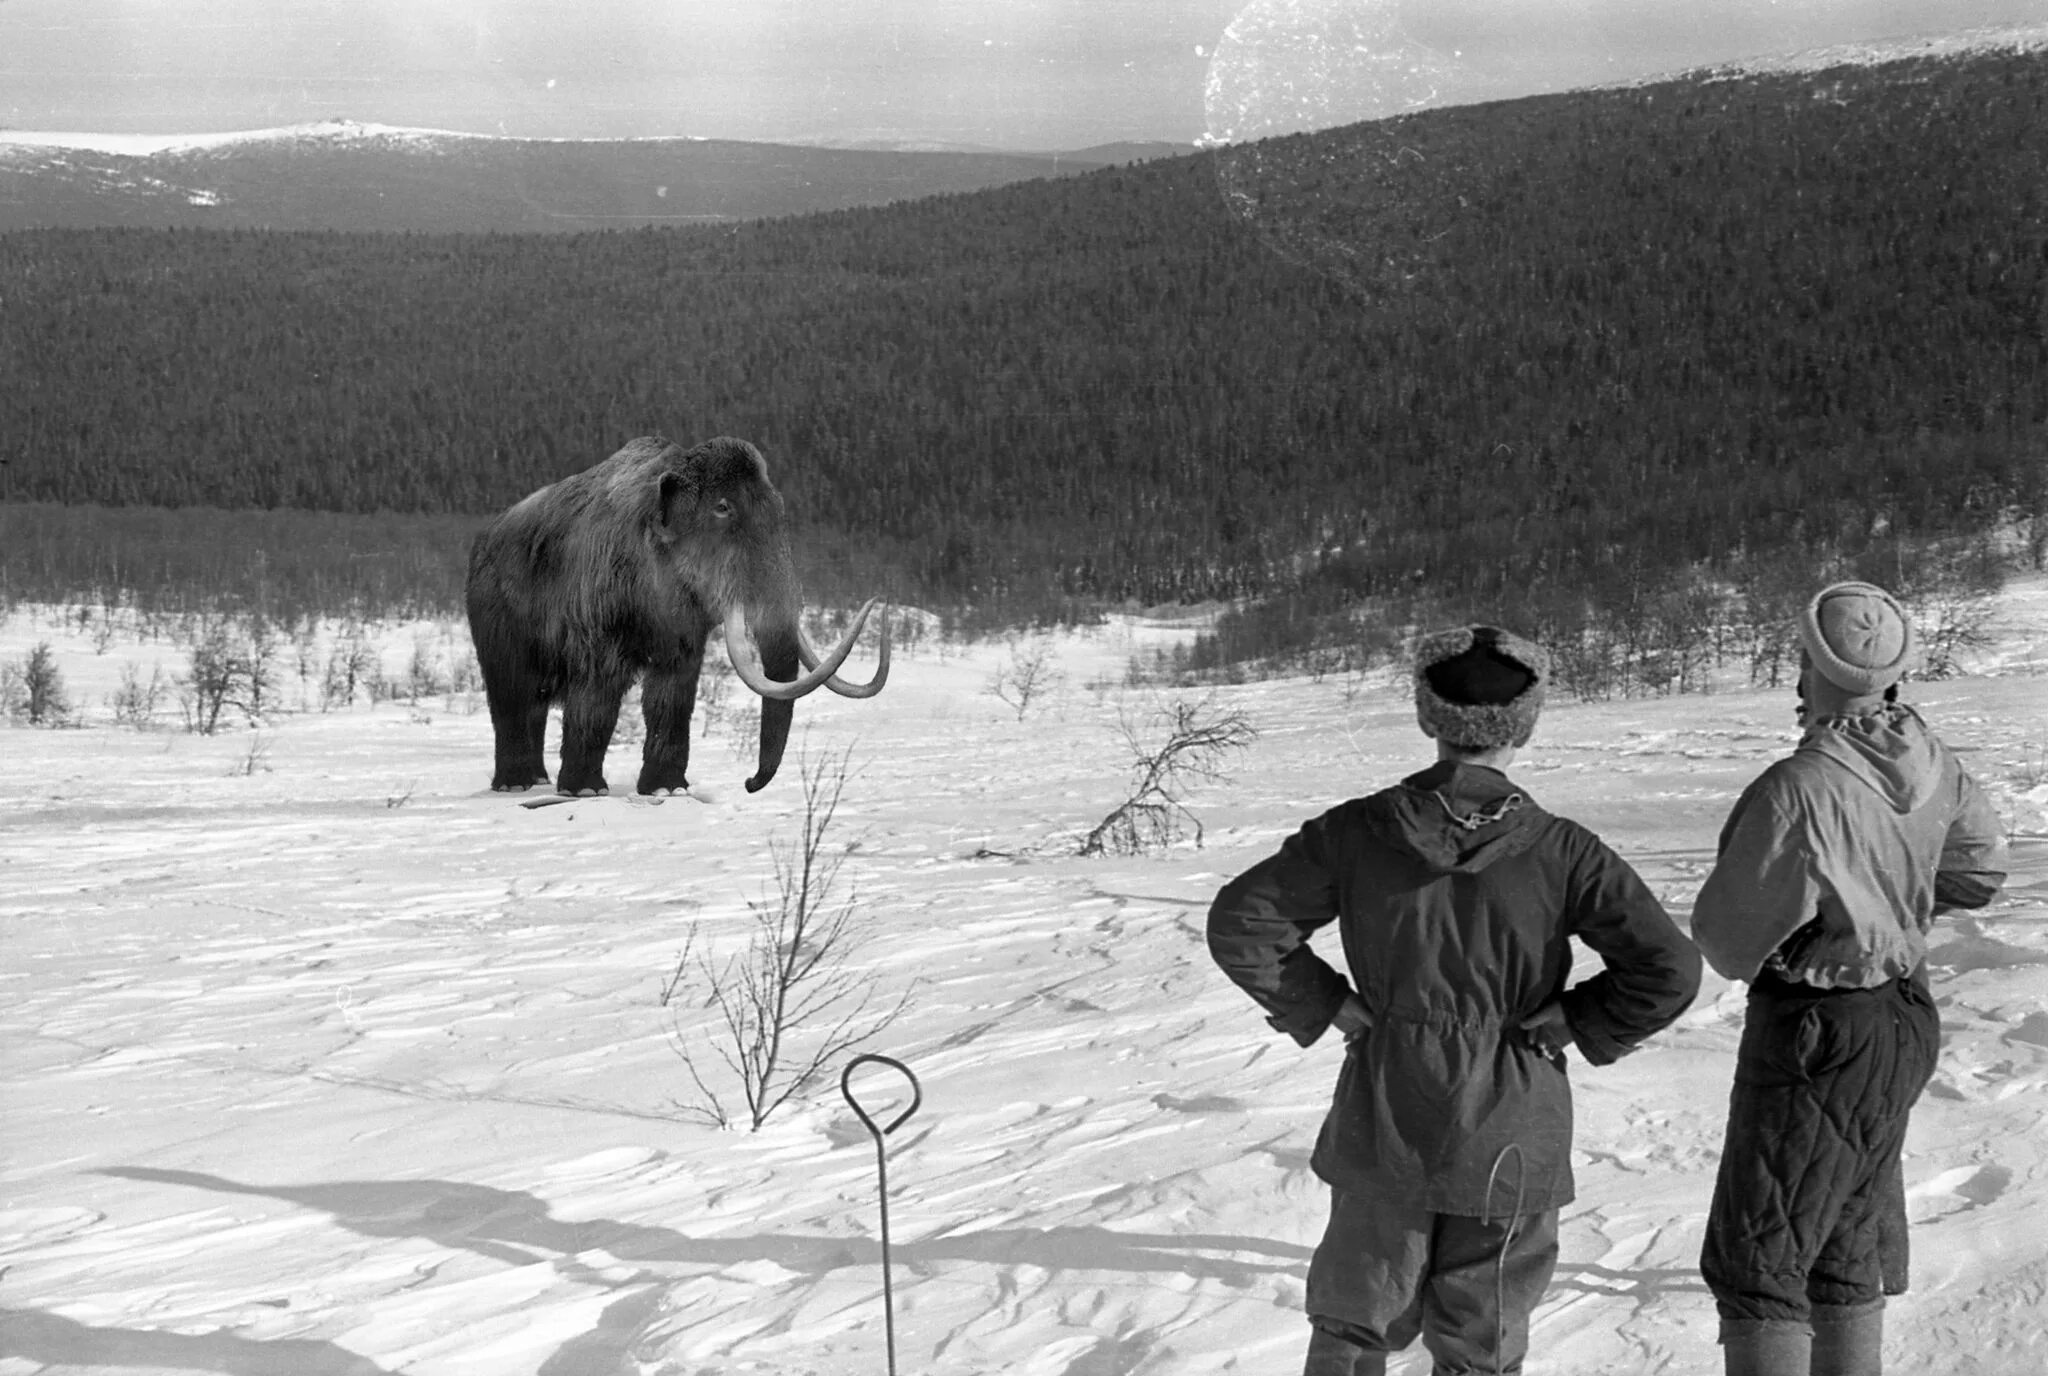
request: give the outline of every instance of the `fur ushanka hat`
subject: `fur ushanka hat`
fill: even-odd
[[[1881,587],[1865,582],[1850,581],[1829,585],[1813,597],[1798,622],[1801,641],[1813,666],[1830,682],[1847,693],[1864,696],[1883,692],[1902,677],[1916,648],[1911,622],[1897,600]]]
[[[1530,739],[1542,707],[1551,670],[1551,656],[1541,646],[1494,626],[1467,626],[1428,634],[1418,643],[1413,671],[1418,722],[1425,735],[1470,750],[1521,747]]]

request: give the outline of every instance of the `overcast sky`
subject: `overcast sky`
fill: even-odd
[[[549,137],[682,135],[753,140],[921,140],[1022,149],[1072,149],[1124,138],[1192,142],[1363,118],[1428,104],[1560,89],[1817,46],[1977,27],[2048,22],[2046,0],[850,0],[0,0],[0,124],[15,130],[194,133],[260,128],[340,117],[373,123]]]

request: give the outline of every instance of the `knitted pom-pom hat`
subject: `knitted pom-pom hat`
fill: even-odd
[[[1812,664],[1828,681],[1845,692],[1861,696],[1882,692],[1903,677],[1916,645],[1910,620],[1897,600],[1878,585],[1853,581],[1830,585],[1816,594],[1799,618],[1800,638]]]
[[[1428,634],[1416,646],[1414,681],[1418,722],[1425,735],[1467,749],[1495,749],[1526,744],[1533,733],[1551,673],[1551,657],[1541,646],[1494,626],[1467,626]]]

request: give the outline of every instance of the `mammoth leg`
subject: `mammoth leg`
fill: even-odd
[[[627,684],[585,679],[564,685],[563,698],[562,760],[555,791],[564,794],[602,794],[609,791],[601,770]]]
[[[497,791],[515,791],[549,783],[543,752],[548,705],[538,683],[531,676],[500,665],[494,673],[490,664],[482,663],[486,697],[494,732],[494,769],[491,787]]]
[[[689,758],[689,734],[703,658],[700,652],[688,656],[677,668],[649,670],[642,680],[642,705],[646,729],[642,767],[636,789],[642,795],[688,788],[686,774]]]

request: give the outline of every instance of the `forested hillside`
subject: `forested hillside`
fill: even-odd
[[[0,497],[7,501],[478,514],[603,457],[635,434],[742,435],[761,443],[806,535],[813,585],[1028,619],[1115,601],[1271,597],[1300,617],[1346,619],[1363,598],[1499,614],[1617,603],[1707,564],[1733,574],[1900,538],[1984,530],[2005,511],[2048,507],[2048,55],[2036,52],[1657,85],[1449,110],[1127,168],[885,208],[719,227],[534,238],[100,231],[0,235]]]

